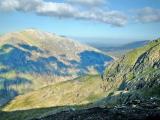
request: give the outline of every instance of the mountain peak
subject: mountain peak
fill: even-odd
[[[4,95],[13,97],[14,95],[36,89],[53,83],[75,78],[81,75],[102,73],[107,63],[113,59],[111,57],[106,55],[94,48],[69,39],[51,33],[45,32],[35,29],[28,29],[23,31],[14,33],[7,34],[4,36],[0,37],[0,72],[5,71],[0,75],[4,76],[9,74],[10,78],[5,78],[7,79],[0,83],[0,86],[6,83],[6,81],[15,81],[12,85],[8,84],[1,90],[5,92]],[[14,93],[15,92],[13,96],[11,90],[8,90],[14,86],[19,86],[13,89]],[[1,66],[3,67],[1,70]]]
[[[39,29],[33,28],[29,28],[24,30],[22,31],[41,31]]]
[[[46,33],[54,35],[56,34],[54,33],[43,31],[39,29],[33,28],[29,28],[21,31],[22,32],[31,33],[29,34],[33,33],[37,33],[46,34]]]

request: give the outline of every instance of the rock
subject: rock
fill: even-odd
[[[118,105],[112,108],[104,108],[96,107],[88,109],[79,110],[71,111],[65,111],[55,114],[38,119],[32,119],[35,120],[72,120],[160,120],[160,104],[158,104],[156,100],[152,103],[153,97],[152,99],[146,100],[143,101],[138,99],[136,100],[130,101],[130,104],[132,105],[128,105],[122,104],[124,105]],[[155,108],[154,104],[157,105]]]

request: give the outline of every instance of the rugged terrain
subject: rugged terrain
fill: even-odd
[[[121,58],[115,62],[111,63],[108,68],[107,67],[104,77],[105,75],[105,80],[108,81],[114,82],[118,81],[119,85],[118,90],[129,90],[148,89],[148,90],[154,88],[159,87],[160,83],[160,40],[155,40],[146,45],[145,46],[134,50],[125,55]]]
[[[126,54],[121,58],[109,64],[103,76],[90,76],[82,77],[53,85],[47,86],[38,90],[17,97],[6,105],[2,107],[2,112],[0,112],[2,118],[10,120],[18,119],[49,120],[53,119],[62,120],[60,119],[68,120],[72,119],[79,120],[89,120],[96,119],[107,120],[111,119],[138,120],[146,120],[153,119],[158,120],[160,117],[160,40],[158,39],[153,41],[142,47],[136,49]]]
[[[23,110],[39,108],[43,108],[59,106],[80,105],[91,103],[92,103],[106,96],[106,92],[101,88],[102,81],[100,77],[101,76],[95,75],[93,76],[89,76],[77,78],[73,80],[63,82],[52,85],[50,85],[32,92],[28,93],[24,95],[21,95],[17,97],[5,106],[6,107],[2,110],[8,111]]]
[[[20,94],[23,94],[46,86],[58,82],[73,79],[79,76],[82,76],[88,74],[96,74],[104,72],[105,67],[112,59],[112,58],[104,54],[98,50],[89,46],[81,44],[73,40],[55,34],[33,29],[28,29],[23,31],[11,33],[6,34],[0,37],[0,105]]]
[[[96,107],[88,109],[78,110],[63,111],[59,113],[46,116],[47,117],[36,118],[31,120],[68,120],[159,120],[160,116],[160,101],[159,99],[151,98],[153,99],[143,101],[137,100],[131,101],[127,104],[125,104],[113,107],[114,108],[104,108]]]

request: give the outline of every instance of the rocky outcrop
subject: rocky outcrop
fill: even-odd
[[[41,109],[48,107],[54,104],[53,100],[57,99],[58,102],[62,100],[62,102],[65,101],[70,100],[72,96],[78,100],[82,98],[80,91],[84,93],[90,93],[83,96],[88,98],[82,100],[85,105],[87,99],[91,100],[94,99],[99,100],[95,102],[95,100],[90,102],[85,106],[65,106],[67,104],[71,103],[70,101],[62,105],[64,105],[65,109],[54,112],[56,111],[47,108],[47,112],[44,110],[43,114],[38,114],[36,109],[34,115],[38,115],[33,117],[29,119],[36,120],[97,120],[153,120],[159,120],[160,116],[160,40],[156,40],[151,42],[147,45],[143,47],[134,50],[125,55],[120,59],[110,64],[107,68],[103,77],[102,75],[98,84],[97,81],[98,79],[93,76],[92,82],[88,79],[90,81],[83,85],[83,89],[79,88],[82,83],[86,83],[87,80],[82,78],[85,82],[81,82],[77,79],[73,81],[68,81],[70,84],[65,84],[68,82],[64,82],[64,86],[69,85],[69,87],[64,87],[58,86],[61,88],[66,88],[64,89],[56,89],[56,86],[48,87],[48,86],[38,91],[32,92],[23,96],[19,96],[13,101],[9,103],[7,107],[2,110],[18,110],[12,108],[19,106],[18,109],[20,110],[24,105],[24,107],[30,104],[32,108],[36,103],[38,109],[40,105],[45,104]],[[90,56],[84,57],[85,61],[82,65],[86,65],[90,64],[89,60],[93,53],[86,53]],[[60,90],[56,95],[60,96],[61,93],[63,100],[58,98],[54,96],[55,90]],[[29,109],[27,116],[25,112],[26,118],[31,115]],[[22,111],[17,111],[20,112],[18,117],[22,116],[24,117],[21,113]],[[91,57],[94,58],[100,58],[98,54],[97,57]],[[98,96],[94,93],[101,94]],[[71,61],[75,64],[77,62]],[[97,63],[94,60],[93,63]],[[101,61],[97,62],[101,64]],[[74,93],[73,90],[77,90]],[[63,98],[66,95],[68,97]],[[46,100],[44,103],[43,99]],[[76,86],[74,89],[74,84]],[[67,93],[63,95],[62,93]],[[48,102],[49,104],[45,106]],[[76,84],[72,83],[76,82]],[[95,82],[95,84],[92,83]]]
[[[116,106],[112,108],[106,108],[108,107],[102,108],[98,107],[87,109],[79,110],[75,110],[65,111],[55,114],[50,115],[45,117],[32,119],[35,120],[73,120],[159,120],[160,116],[160,100],[156,98],[151,98],[148,100],[144,100],[142,101],[138,99],[130,101],[128,101],[128,103],[121,105]]]
[[[120,59],[114,62],[107,68],[104,77],[105,75],[105,81],[107,81],[106,85],[110,82],[113,84],[117,83],[117,86],[113,87],[116,88],[118,90],[131,90],[144,89],[160,86],[160,40],[156,40],[149,43],[149,44],[145,46],[134,50],[125,55]]]

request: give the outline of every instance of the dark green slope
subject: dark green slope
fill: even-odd
[[[150,88],[155,87],[160,85],[160,44],[160,40],[156,40],[151,42],[145,46],[134,50],[125,55],[120,59],[114,62],[106,69],[105,76],[105,80],[113,82],[111,81],[122,83],[120,84],[119,85],[118,90],[135,90],[143,88]]]

